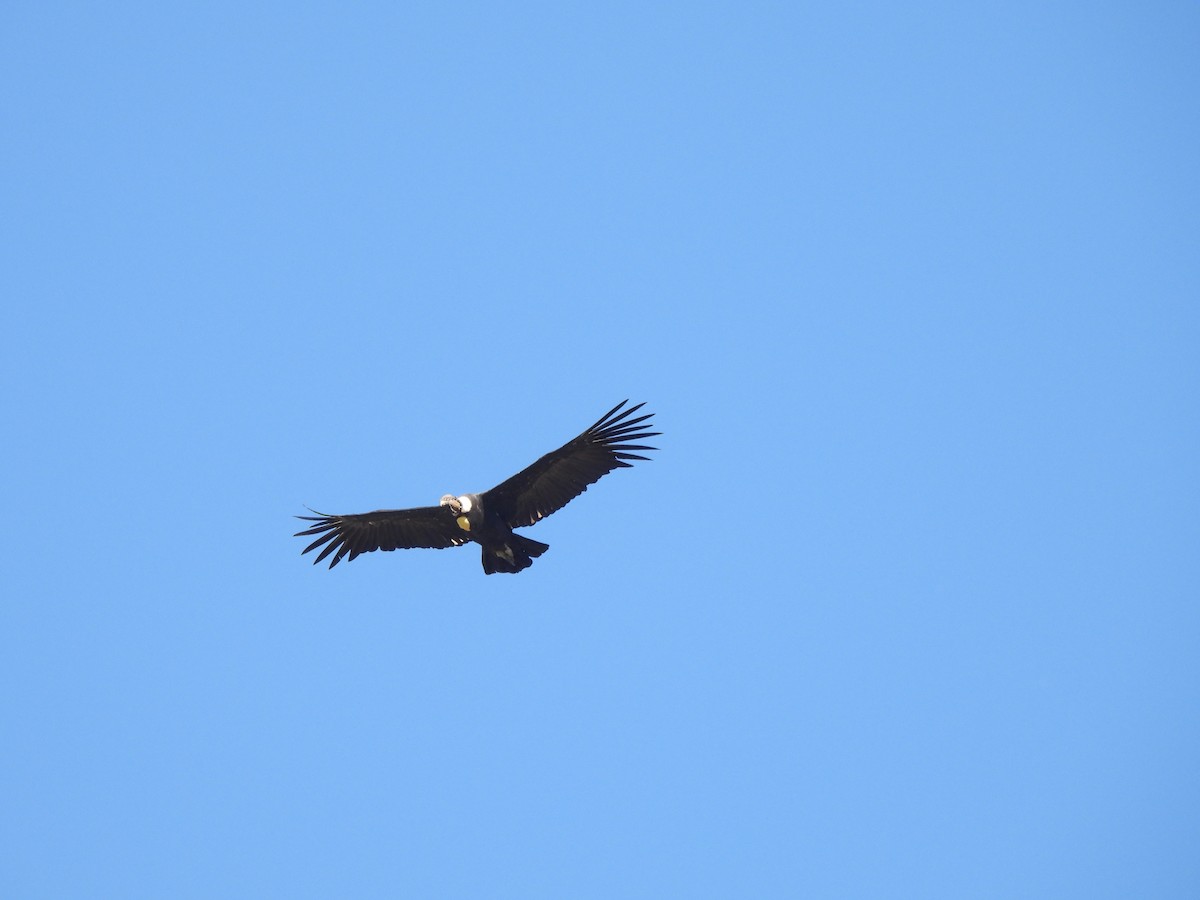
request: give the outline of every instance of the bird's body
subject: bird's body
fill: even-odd
[[[514,573],[522,570],[532,564],[532,558],[539,556],[550,548],[546,544],[515,534],[502,516],[493,511],[482,496],[477,494],[467,494],[456,498],[448,494],[442,498],[441,505],[449,507],[455,515],[456,525],[483,548],[482,559],[485,573],[505,572]]]
[[[629,418],[643,403],[623,410],[624,400],[579,436],[492,489],[479,494],[443,495],[438,506],[341,516],[334,515],[298,516],[303,520],[317,523],[296,536],[319,535],[303,552],[324,546],[314,561],[318,563],[332,555],[330,569],[347,556],[351,560],[363,552],[409,548],[445,548],[473,542],[480,544],[485,574],[521,572],[549,548],[545,544],[514,533],[513,528],[526,527],[555,512],[612,469],[631,466],[627,460],[646,460],[632,451],[656,449],[629,441],[656,436],[645,423],[653,414]]]

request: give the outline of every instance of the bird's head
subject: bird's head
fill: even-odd
[[[441,498],[440,505],[449,507],[456,519],[456,523],[464,531],[471,531],[472,520],[470,515],[475,505],[470,494],[457,497],[450,495],[445,495]]]

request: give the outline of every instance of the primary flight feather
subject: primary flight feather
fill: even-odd
[[[648,430],[651,413],[634,416],[644,403],[625,408],[628,401],[622,401],[583,433],[490,490],[479,494],[443,495],[439,505],[400,510],[380,510],[363,514],[296,516],[315,524],[295,536],[318,536],[301,553],[321,549],[313,564],[330,557],[329,568],[368,551],[413,548],[443,548],[460,546],[472,541],[481,545],[484,573],[519,573],[548,549],[548,545],[514,533],[512,529],[531,525],[557,511],[613,469],[631,466],[631,461],[649,459],[635,452],[658,449],[637,442],[661,434]]]

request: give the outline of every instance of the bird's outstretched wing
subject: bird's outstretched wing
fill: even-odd
[[[351,561],[359,554],[372,551],[417,548],[446,548],[466,543],[470,537],[456,525],[454,514],[447,507],[438,506],[399,510],[380,510],[362,514],[300,516],[296,518],[318,523],[295,536],[321,535],[301,552],[306,553],[325,545],[313,563],[317,564],[332,554],[329,567],[333,568],[347,555]]]
[[[501,516],[511,528],[528,526],[557,511],[606,474],[617,468],[632,465],[626,460],[645,460],[649,458],[630,451],[655,450],[656,448],[629,441],[639,441],[661,434],[647,430],[652,413],[629,418],[645,404],[640,403],[621,411],[628,400],[621,402],[587,430],[555,451],[547,454],[525,469],[484,494],[485,507]]]

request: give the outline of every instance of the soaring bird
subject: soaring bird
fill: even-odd
[[[319,535],[302,553],[322,547],[313,564],[331,556],[330,569],[347,556],[350,561],[362,553],[378,550],[457,547],[473,541],[482,546],[482,563],[485,574],[521,572],[550,546],[514,533],[512,529],[530,526],[560,509],[609,472],[632,464],[628,461],[649,459],[634,452],[658,449],[635,442],[662,434],[648,430],[652,412],[631,418],[645,403],[623,409],[628,400],[621,402],[580,435],[493,488],[480,494],[442,495],[439,505],[399,510],[380,510],[363,514],[296,516],[301,520],[317,523],[295,536]]]

